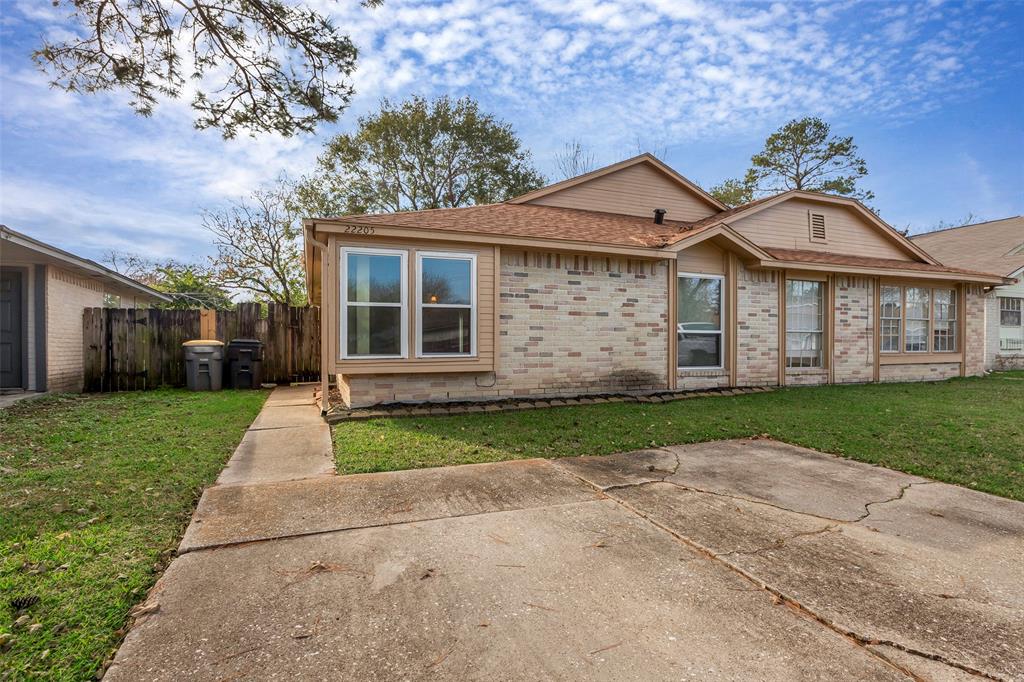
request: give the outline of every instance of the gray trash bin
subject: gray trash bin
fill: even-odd
[[[221,390],[223,377],[223,343],[216,340],[194,340],[183,343],[185,356],[187,388],[192,391]]]

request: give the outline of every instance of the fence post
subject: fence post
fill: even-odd
[[[200,312],[200,338],[206,340],[217,339],[217,314],[215,310],[203,309]]]

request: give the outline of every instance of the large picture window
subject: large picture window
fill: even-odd
[[[1000,321],[1000,351],[1024,351],[1024,303],[1024,299],[1013,297],[999,297]]]
[[[471,356],[475,354],[476,320],[476,256],[471,254],[420,252],[417,256],[417,355],[422,356]]]
[[[713,369],[722,367],[723,339],[723,279],[719,277],[680,274],[677,283],[677,364],[679,368],[692,369]]]
[[[881,352],[886,353],[898,353],[957,352],[959,344],[959,304],[956,290],[949,288],[882,286],[880,294],[880,318]]]
[[[341,324],[342,354],[344,358],[389,358],[406,356],[406,311],[407,269],[406,252],[395,250],[342,248],[341,294],[342,306]]]
[[[786,284],[786,366],[793,368],[818,368],[823,366],[823,297],[824,283],[817,281],[788,280]]]

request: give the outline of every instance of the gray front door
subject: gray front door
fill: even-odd
[[[22,273],[15,271],[0,272],[0,388],[24,388],[22,351],[23,313],[22,307],[23,283]]]

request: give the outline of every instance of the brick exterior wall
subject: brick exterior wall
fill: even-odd
[[[593,258],[551,253],[503,251],[499,287],[499,346],[495,373],[347,375],[338,380],[343,399],[353,407],[396,401],[410,402],[506,398],[652,390],[664,390],[667,385],[668,319],[666,281],[669,273],[664,262],[654,264],[615,258]],[[779,363],[779,273],[739,268],[737,283],[737,382],[738,386],[777,385]],[[838,275],[834,279],[834,350],[832,374],[834,383],[869,383],[874,377],[875,295],[872,278]],[[990,304],[979,287],[968,287],[962,307],[966,330],[966,374],[981,374],[985,366],[986,306]],[[880,382],[935,381],[960,376],[959,362],[880,366]],[[729,370],[677,371],[677,386],[681,391],[729,386]],[[787,369],[786,385],[815,385],[829,382],[828,369]]]
[[[986,301],[983,290],[980,286],[970,285],[965,287],[965,299],[964,312],[966,316],[965,329],[965,372],[967,376],[983,375],[985,369],[986,321]]]
[[[53,266],[48,266],[46,286],[47,390],[57,392],[77,392],[83,389],[83,309],[87,307],[98,307],[104,305],[104,290],[101,284],[75,275]]]
[[[666,389],[668,381],[668,322],[667,265],[612,257],[596,258],[552,253],[503,251],[501,256],[498,354],[495,373],[474,373],[381,375],[345,375],[339,383],[351,406],[365,406],[387,401],[461,400],[543,395],[561,395]]]
[[[779,287],[782,274],[770,271],[750,271],[740,266],[737,276],[737,375],[737,383],[742,386],[778,385],[779,367]]]
[[[871,278],[839,275],[834,278],[834,333],[833,382],[838,383],[860,383],[874,381],[874,283]]]
[[[879,376],[881,382],[903,382],[938,381],[960,376],[960,365],[958,361],[953,363],[930,363],[895,365],[881,365]]]

